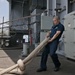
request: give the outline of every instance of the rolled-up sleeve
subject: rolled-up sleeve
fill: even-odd
[[[59,25],[57,31],[59,31],[63,32],[65,30],[63,25]]]

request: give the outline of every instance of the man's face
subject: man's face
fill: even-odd
[[[53,18],[53,24],[55,25],[59,24],[59,20],[55,18]]]

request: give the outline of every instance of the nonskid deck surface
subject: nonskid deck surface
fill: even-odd
[[[26,71],[24,75],[34,75],[32,74],[37,75],[75,75],[75,62],[68,60],[64,57],[60,56],[59,57],[60,61],[62,65],[60,71],[58,72],[54,72],[53,70],[54,66],[50,57],[48,58],[47,67],[48,65],[48,70],[46,72],[38,73],[36,71],[39,67],[41,57],[40,59],[40,56],[36,57],[26,68]],[[20,57],[21,51],[23,50],[17,50],[19,49],[14,50],[10,49],[12,50],[0,50],[0,68],[7,68],[15,64]],[[7,75],[12,75],[12,74],[4,74]],[[16,75],[14,73],[13,75]]]

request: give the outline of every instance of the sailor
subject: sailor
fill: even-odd
[[[47,64],[46,66],[48,55],[49,53],[50,55],[55,67],[54,70],[55,72],[59,71],[61,64],[56,53],[57,48],[59,43],[59,38],[60,40],[62,33],[63,35],[64,27],[60,22],[60,20],[58,16],[55,16],[53,19],[53,25],[50,31],[47,33],[46,38],[49,37],[50,37],[50,41],[49,39],[48,43],[45,48],[42,54],[41,60],[40,67],[37,71],[38,72],[46,71],[47,69]]]

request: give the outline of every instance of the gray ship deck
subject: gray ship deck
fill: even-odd
[[[68,60],[64,57],[60,56],[59,57],[60,60],[62,65],[60,71],[58,72],[54,72],[53,69],[54,66],[50,57],[48,58],[47,67],[48,65],[48,70],[45,72],[37,73],[36,71],[39,67],[40,60],[40,56],[38,56],[35,58],[34,59],[26,68],[26,71],[24,75],[75,75],[75,62]],[[0,50],[0,68],[6,68],[11,66],[15,64],[20,57],[21,59],[20,55],[22,50],[17,49],[13,50],[12,49],[8,50]],[[7,75],[8,75],[8,74],[7,73]]]

